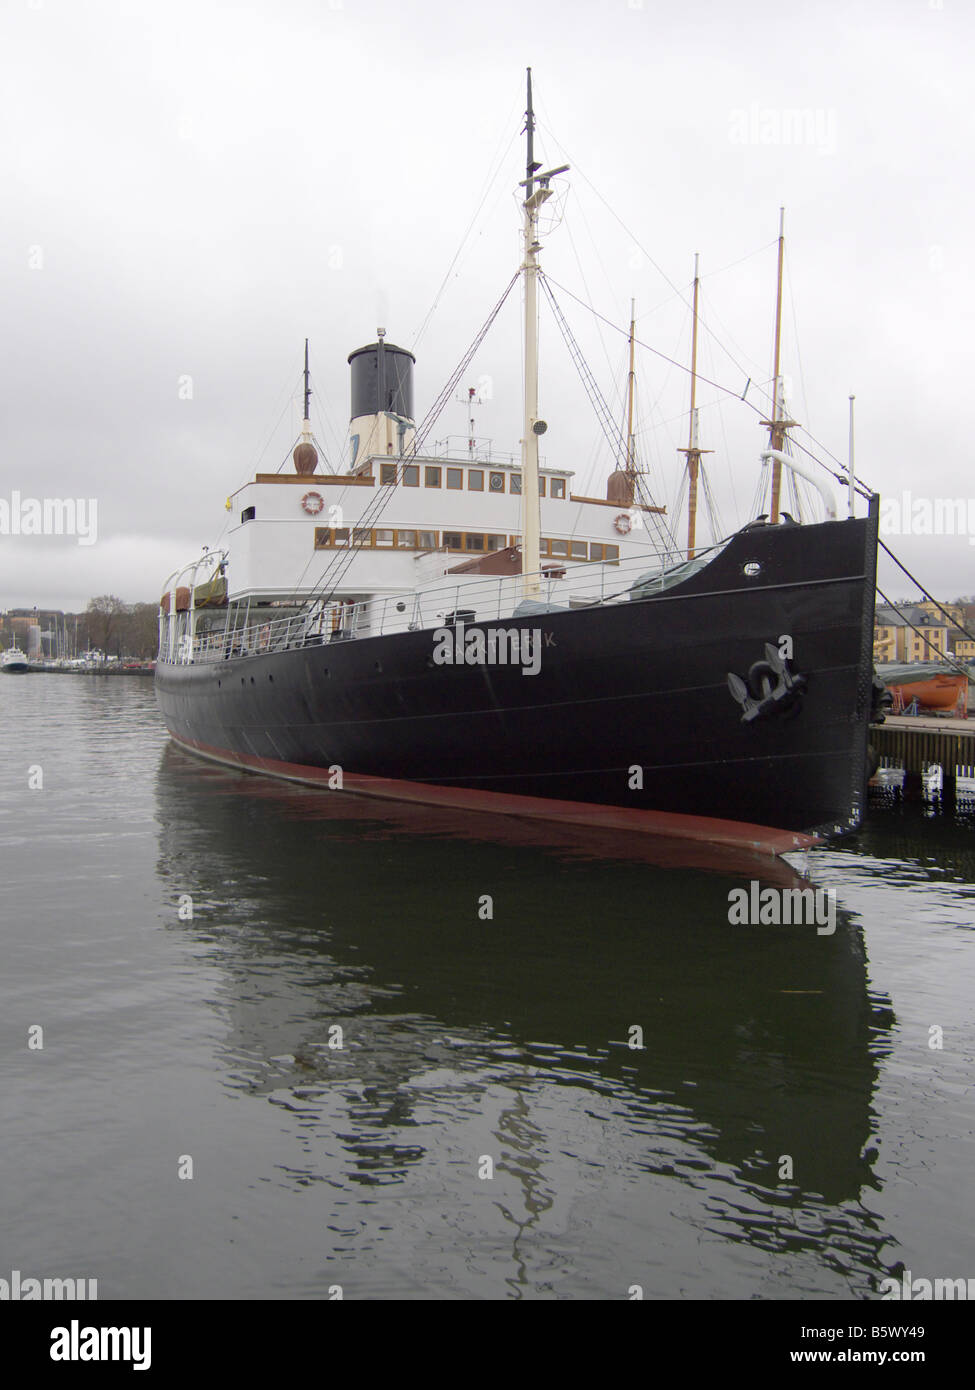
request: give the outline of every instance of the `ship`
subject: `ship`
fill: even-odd
[[[30,664],[28,656],[20,649],[15,646],[3,651],[0,655],[0,672],[14,674],[22,674],[30,671]]]
[[[686,460],[691,484],[687,545],[677,543],[635,465],[631,414],[603,497],[578,494],[566,458],[541,458],[537,339],[539,287],[552,297],[540,267],[539,216],[567,165],[547,170],[534,158],[534,120],[529,69],[521,263],[506,293],[520,280],[524,291],[524,431],[519,455],[431,450],[429,425],[460,380],[498,307],[421,423],[414,416],[413,353],[388,341],[385,329],[349,355],[351,402],[347,463],[339,472],[323,463],[311,429],[307,340],[305,345],[304,416],[290,472],[259,473],[230,498],[227,540],[168,576],[160,602],[156,694],[169,735],[184,749],[225,765],[351,794],[754,847],[775,854],[856,830],[867,803],[869,724],[877,712],[872,655],[879,499],[849,473],[847,515],[841,517],[829,483],[791,446],[779,361],[782,272],[781,224],[775,363],[763,466],[772,482],[770,510],[708,546],[696,543],[693,498],[702,463],[693,398]],[[822,516],[801,522],[781,508],[785,479],[804,478],[816,491]]]

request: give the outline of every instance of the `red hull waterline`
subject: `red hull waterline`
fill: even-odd
[[[824,843],[820,836],[742,822],[677,813],[656,812],[600,804],[511,795],[342,772],[342,793],[462,810],[525,817],[572,825],[586,825],[752,850],[772,857]],[[320,787],[329,784],[330,770],[221,749],[170,734],[176,744],[197,755],[233,768]]]

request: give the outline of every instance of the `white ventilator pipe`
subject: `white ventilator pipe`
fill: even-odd
[[[834,498],[826,483],[792,458],[778,450],[768,450],[761,455],[762,464],[767,464],[770,460],[774,460],[797,475],[803,478],[820,493],[824,501],[827,519],[834,521],[837,517],[836,506]]]

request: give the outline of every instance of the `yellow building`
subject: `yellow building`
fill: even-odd
[[[874,661],[879,664],[890,662],[907,663],[944,660],[948,652],[948,625],[946,620],[937,615],[937,609],[931,604],[898,604],[899,612],[885,606],[878,606],[875,615],[874,642]]]
[[[937,623],[947,623],[946,614],[950,616],[951,622],[956,626],[964,625],[964,605],[960,604],[943,603],[939,606],[930,601],[923,601],[911,606],[930,618]]]

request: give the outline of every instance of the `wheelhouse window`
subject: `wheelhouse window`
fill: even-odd
[[[432,488],[441,488],[441,475],[442,471],[439,466],[427,466],[424,471],[425,475],[424,480],[425,487]]]
[[[586,542],[571,541],[570,546],[570,558],[585,560],[588,558],[588,546]]]
[[[392,547],[394,540],[394,536],[393,529],[376,529],[375,533],[375,546]]]
[[[551,479],[550,496],[552,498],[564,499],[566,494],[565,491],[565,480],[558,478]]]
[[[479,469],[472,469],[468,471],[468,490],[484,491],[484,471]]]
[[[539,477],[539,496],[546,496],[546,489],[547,479],[544,477]]]
[[[506,544],[506,539],[504,535],[488,535],[486,538],[486,549],[489,551],[496,551],[505,548]]]
[[[467,533],[464,538],[465,544],[464,548],[468,551],[484,552],[485,548],[485,537],[481,534]]]
[[[459,468],[452,468],[448,467],[446,470],[446,487],[450,490],[461,490],[463,487],[463,469]]]
[[[463,538],[462,533],[443,532],[443,544],[445,548],[458,550],[463,548]]]
[[[370,528],[353,528],[353,545],[369,546],[371,542],[372,533]]]
[[[419,548],[423,550],[434,550],[438,547],[437,532],[422,530],[418,532],[419,544]]]
[[[568,555],[568,542],[561,540],[551,540],[550,553],[553,558],[566,558]]]
[[[414,530],[397,530],[397,544],[399,548],[417,548],[417,532]]]
[[[403,474],[402,481],[405,486],[415,487],[419,486],[419,465],[405,465],[403,469]]]
[[[502,493],[505,489],[505,476],[503,472],[497,472],[491,471],[490,476],[489,487],[491,492]]]
[[[334,533],[333,532],[335,545],[344,544],[348,544],[350,534],[348,526],[341,528],[335,528]]]
[[[522,490],[522,479],[520,474],[512,473],[510,477],[510,492],[513,494],[521,494]]]
[[[396,480],[397,466],[394,464],[382,463],[380,466],[380,479],[381,485],[395,484]]]

